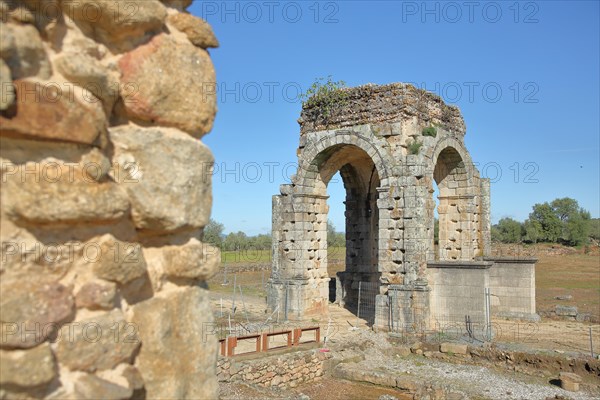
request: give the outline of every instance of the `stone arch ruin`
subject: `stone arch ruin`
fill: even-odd
[[[330,279],[327,270],[327,185],[336,172],[340,172],[346,192],[346,270],[336,275],[336,302],[351,309],[356,304],[359,282],[370,282],[378,287],[374,323],[379,329],[395,324],[432,324],[439,316],[463,313],[479,317],[484,315],[483,287],[506,287],[505,279],[516,270],[529,277],[523,293],[529,304],[515,305],[503,298],[495,306],[511,314],[534,315],[532,270],[535,260],[511,260],[512,264],[490,259],[490,181],[481,178],[464,144],[465,124],[458,108],[444,103],[438,96],[405,84],[391,84],[383,86],[370,85],[347,89],[347,100],[325,120],[317,106],[304,106],[299,122],[301,130],[297,173],[289,184],[281,185],[280,194],[273,197],[273,266],[267,298],[271,310],[284,308],[287,318],[299,318],[328,313]],[[434,244],[434,221],[436,204],[433,198],[435,183],[438,187],[439,245]]]

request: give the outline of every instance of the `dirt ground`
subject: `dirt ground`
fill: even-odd
[[[220,274],[209,282],[210,294],[217,325],[216,334],[223,338],[229,333],[242,334],[248,330],[261,331],[289,328],[290,324],[309,326],[320,325],[322,339],[327,339],[323,345],[333,349],[363,340],[365,336],[376,335],[365,320],[359,319],[349,311],[331,303],[328,315],[297,322],[286,322],[283,313],[267,313],[265,285],[269,277],[269,270],[232,274],[231,270],[226,275]],[[526,255],[538,257],[539,261],[536,267],[536,295],[537,309],[543,311],[553,309],[557,304],[577,306],[580,312],[586,312],[600,318],[600,256],[597,252],[585,253],[583,249],[578,250],[548,247],[542,248],[536,253]],[[493,320],[495,337],[493,341],[505,350],[552,355],[562,357],[585,357],[590,355],[590,327],[593,343],[594,355],[600,354],[600,325],[570,321],[543,318],[541,322],[533,323],[499,320]],[[397,365],[402,371],[411,370],[420,376],[441,380],[448,379],[456,374],[456,380],[450,380],[452,386],[475,380],[488,383],[470,391],[470,398],[490,399],[501,398],[527,399],[534,398],[545,399],[545,395],[564,395],[568,398],[596,398],[584,393],[574,397],[549,384],[549,377],[534,377],[517,374],[507,375],[506,371],[482,371],[481,367],[465,366],[458,369],[444,364],[436,364],[437,360],[415,360],[409,359]],[[336,379],[326,375],[321,381],[303,385],[286,391],[276,391],[251,387],[241,384],[220,384],[221,398],[230,400],[268,398],[298,400],[315,399],[377,399],[385,393],[400,399],[410,398],[394,389]],[[344,269],[343,262],[335,262],[330,269],[338,271]],[[555,296],[572,295],[572,300],[557,300]],[[374,359],[372,367],[390,362]],[[233,280],[242,288],[233,293]],[[503,392],[490,392],[490,387],[502,388]],[[472,340],[464,336],[458,340]]]
[[[378,399],[383,395],[390,395],[400,400],[410,400],[414,397],[401,393],[397,390],[382,387],[366,383],[359,383],[342,380],[326,376],[318,382],[304,384],[296,388],[276,391],[252,387],[242,384],[224,384],[220,385],[220,399],[225,400],[262,400],[266,398],[275,399],[305,400],[307,395],[309,399],[345,400],[357,400]]]

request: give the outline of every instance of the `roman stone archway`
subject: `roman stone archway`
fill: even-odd
[[[304,107],[299,121],[301,130],[298,154],[298,171],[273,199],[273,260],[267,295],[270,310],[279,309],[287,318],[296,319],[328,313],[329,279],[327,271],[327,185],[334,174],[340,171],[346,191],[346,271],[337,275],[340,301],[348,304],[356,301],[358,282],[376,282],[379,290],[376,300],[375,325],[381,328],[426,325],[442,313],[480,313],[482,305],[460,294],[461,302],[450,302],[458,287],[451,282],[460,282],[465,271],[476,272],[475,289],[463,293],[476,293],[491,281],[489,270],[493,262],[484,260],[490,253],[489,181],[480,177],[464,145],[465,124],[457,107],[447,105],[437,96],[406,84],[393,84],[382,86],[370,85],[347,89],[347,100],[326,118],[317,106]],[[433,239],[435,204],[432,194],[434,183],[439,187],[440,245],[436,255]],[[441,281],[449,269],[457,271],[450,280]]]
[[[274,236],[273,255],[274,260],[271,281],[270,302],[273,307],[284,305],[288,317],[294,317],[326,312],[330,278],[327,271],[327,185],[335,173],[340,171],[346,192],[346,271],[338,276],[343,295],[338,300],[352,305],[356,303],[357,294],[356,285],[361,281],[380,282],[379,226],[378,193],[382,190],[382,182],[386,182],[390,175],[389,166],[393,160],[390,153],[383,146],[383,141],[372,134],[367,136],[357,132],[343,130],[334,132],[325,132],[314,141],[307,142],[299,158],[299,167],[292,184],[283,186],[281,195],[273,197],[273,232]]]

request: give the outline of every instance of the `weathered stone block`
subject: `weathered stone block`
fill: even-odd
[[[216,80],[214,68],[207,52],[191,44],[177,41],[166,35],[158,35],[148,43],[139,47],[122,57],[119,62],[122,86],[133,85],[137,89],[132,93],[123,93],[125,111],[129,117],[164,126],[175,127],[199,138],[211,130],[216,110]],[[174,90],[174,88],[186,88],[186,90]]]
[[[212,322],[212,315],[207,294],[204,290],[197,287],[185,287],[139,303],[132,307],[132,321],[139,329],[139,335],[143,344],[135,363],[146,383],[147,398],[188,398],[209,399],[217,397],[217,383],[215,371],[217,344],[213,336],[201,335]],[[204,351],[189,351],[194,348],[202,348]]]
[[[121,386],[91,374],[83,374],[78,375],[74,383],[74,392],[73,394],[75,398],[88,399],[124,400],[130,399],[133,394],[133,390],[130,388]]]
[[[109,313],[105,313],[92,318],[80,321],[76,324],[66,326],[61,330],[61,334],[56,351],[58,361],[72,370],[91,372],[98,370],[111,369],[124,362],[131,362],[134,354],[141,344],[136,332],[140,327],[127,322],[120,310],[115,310]]]
[[[61,324],[72,320],[75,310],[73,297],[70,289],[56,282],[47,283],[30,279],[21,281],[1,281],[0,286],[0,308],[2,312],[1,319],[4,336],[0,342],[0,348],[30,348],[38,345],[54,335]]]
[[[98,60],[84,53],[62,53],[54,62],[56,69],[66,78],[70,81],[90,91],[95,97],[103,102],[105,109],[109,115],[113,105],[117,99],[119,91],[118,88],[119,82]]]
[[[467,354],[468,348],[469,347],[465,344],[451,343],[444,343],[440,344],[440,352],[445,353],[451,353],[464,355]]]
[[[0,350],[0,386],[10,394],[7,398],[16,397],[26,397],[25,393],[37,397],[43,396],[45,390],[52,381],[57,376],[57,372],[53,355],[49,344],[45,343],[28,350],[6,351]]]
[[[212,202],[212,169],[214,161],[213,155],[205,145],[178,130],[170,128],[143,128],[135,126],[125,126],[111,129],[109,135],[114,147],[113,164],[119,168],[120,176],[126,180],[121,182],[128,194],[132,204],[132,217],[136,227],[144,231],[160,233],[164,232],[196,229],[203,227],[208,223]]]
[[[217,272],[221,262],[221,254],[219,249],[215,247],[201,242],[193,238],[181,246],[167,246],[162,249],[163,257],[163,266],[166,277],[199,280],[207,280]]]
[[[12,84],[12,78],[11,73],[7,65],[1,58],[0,60],[0,110],[3,111],[8,109],[14,103],[15,97],[14,88]]]
[[[576,317],[578,313],[578,308],[574,306],[570,306],[556,305],[555,308],[556,315],[561,316]]]
[[[167,21],[180,31],[186,34],[189,40],[196,46],[204,49],[209,48],[214,48],[219,46],[219,42],[215,36],[211,27],[205,20],[186,13],[169,14]]]
[[[0,35],[0,56],[6,63],[10,69],[12,79],[17,80],[29,77],[37,77],[41,79],[49,79],[52,73],[52,70],[40,36],[36,28],[31,25],[24,25],[8,23],[2,23],[2,35]]]
[[[115,239],[112,235],[108,234],[101,237],[94,242],[97,246],[99,250],[97,255],[91,262],[93,271],[96,276],[103,279],[121,284],[126,284],[142,276],[146,273],[146,262],[140,245],[136,243],[128,243]]]
[[[87,308],[93,310],[100,309],[109,310],[115,307],[116,285],[111,282],[98,280],[94,281],[90,281],[86,283],[80,288],[75,297],[77,308]]]
[[[37,139],[62,141],[89,144],[93,144],[98,137],[106,132],[107,121],[99,100],[95,102],[87,100],[81,90],[64,91],[58,83],[26,79],[14,81],[14,88],[16,95],[16,115],[10,117],[0,116],[0,134],[4,136],[13,136]],[[88,93],[89,97],[93,99],[93,95]]]
[[[93,31],[96,39],[108,45],[120,47],[128,41],[145,37],[148,33],[159,30],[162,26],[167,14],[166,9],[159,0],[133,0],[116,7],[113,0],[79,0],[77,1],[66,1],[62,2],[63,11],[81,25],[83,29]]]
[[[560,383],[562,388],[569,391],[575,392],[579,391],[579,386],[582,380],[580,376],[574,373],[565,372],[561,372],[559,375]]]

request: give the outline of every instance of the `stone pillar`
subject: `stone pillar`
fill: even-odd
[[[273,270],[269,283],[267,296],[269,308],[274,311],[278,308],[281,313],[291,319],[298,319],[308,315],[322,314],[327,313],[330,279],[327,272],[327,221],[328,207],[326,201],[328,196],[293,194],[293,187],[285,184],[282,188],[283,195],[273,197]]]
[[[92,399],[169,398],[217,399],[218,393],[216,374],[217,340],[209,333],[213,322],[206,282],[220,267],[220,251],[203,242],[203,231],[211,214],[213,155],[200,139],[211,130],[216,111],[215,73],[207,48],[219,46],[208,23],[183,11],[192,1],[148,0],[131,2],[136,14],[132,19],[130,7],[115,7],[118,2],[82,0],[74,2],[4,1],[0,3],[2,50],[0,54],[1,97],[0,102],[0,249],[2,253],[0,289],[1,328],[0,349],[0,398]]]
[[[408,332],[406,333],[423,331],[429,328],[429,305],[430,289],[426,282],[416,282],[415,284],[407,285],[390,285],[388,289],[387,303],[389,307],[388,328],[395,331]]]
[[[481,204],[480,225],[481,245],[484,257],[489,257],[491,254],[491,227],[490,212],[491,214],[490,205],[490,182],[489,178],[481,178]]]

